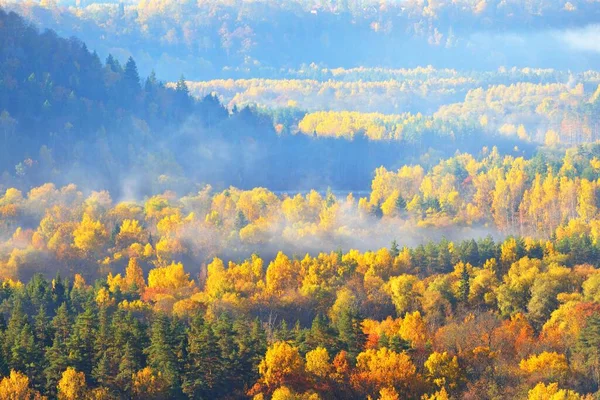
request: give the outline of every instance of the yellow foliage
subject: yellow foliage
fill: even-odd
[[[388,387],[381,389],[379,393],[379,400],[400,400],[400,397],[398,393],[394,387]]]
[[[331,371],[332,367],[329,361],[330,357],[328,352],[326,348],[321,347],[317,347],[317,348],[308,352],[305,357],[306,361],[305,367],[307,372],[311,373],[320,378],[324,378],[328,376]]]
[[[361,379],[372,382],[379,387],[394,387],[397,385],[407,384],[412,379],[416,373],[416,368],[407,354],[403,353],[397,353],[384,347],[378,350],[370,349],[363,352],[358,355],[356,361],[356,369]]]
[[[567,374],[569,367],[565,355],[554,352],[547,352],[545,351],[537,355],[531,355],[528,359],[524,359],[520,362],[519,366],[522,371],[530,374],[539,373],[549,377],[563,377]]]
[[[264,358],[259,365],[259,371],[262,380],[265,385],[271,387],[276,387],[285,383],[286,381],[291,380],[301,375],[304,369],[304,362],[298,351],[298,349],[285,342],[277,342],[268,347]]]
[[[169,266],[163,267],[158,267],[150,270],[148,277],[148,288],[158,289],[175,290],[193,288],[195,284],[193,280],[190,279],[189,273],[186,273],[182,264],[173,262]]]
[[[150,367],[146,367],[133,375],[133,381],[132,385],[133,399],[139,400],[152,399],[159,399],[166,398],[169,387],[167,382],[162,376],[161,371],[155,372]]]
[[[103,224],[99,221],[94,221],[88,214],[84,214],[82,221],[73,232],[73,237],[74,247],[86,253],[100,251],[105,244],[108,238],[107,232]]]
[[[419,311],[414,311],[416,312],[406,314],[402,321],[399,333],[402,338],[410,342],[413,348],[423,348],[428,340],[428,334],[426,324]]]
[[[83,372],[77,372],[73,367],[68,367],[62,374],[62,376],[58,384],[58,400],[77,400],[85,398],[88,391],[85,379],[85,376]]]
[[[452,357],[446,352],[441,353],[433,352],[426,361],[424,365],[427,371],[428,378],[439,387],[442,388],[447,386],[450,388],[456,388],[461,377],[461,370],[459,366],[457,356]]]
[[[559,388],[557,383],[550,383],[547,385],[540,382],[532,389],[528,393],[528,400],[582,400],[585,398],[572,390],[560,389]]]
[[[109,290],[105,288],[100,288],[97,293],[96,295],[96,299],[95,299],[97,304],[102,307],[107,307],[113,304],[114,304],[115,299],[111,298]]]
[[[9,376],[3,378],[0,382],[0,399],[5,400],[41,400],[42,396],[36,391],[30,387],[29,377],[17,371],[11,370]]]

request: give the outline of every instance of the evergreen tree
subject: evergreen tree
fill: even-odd
[[[58,308],[56,316],[52,319],[52,324],[54,335],[52,346],[46,351],[47,365],[44,371],[46,379],[46,392],[52,395],[56,393],[56,388],[63,371],[70,365],[67,345],[71,330],[71,319],[65,302]]]
[[[106,307],[100,307],[98,315],[98,328],[94,345],[94,367],[92,371],[92,378],[99,384],[107,387],[111,385],[113,376],[112,357],[113,351],[113,346],[112,345],[114,336],[110,324],[110,319]]]
[[[148,364],[153,370],[160,371],[168,384],[172,395],[176,395],[179,391],[180,386],[179,383],[178,362],[170,335],[171,331],[168,317],[162,313],[158,313],[154,317],[151,327],[150,345],[144,350],[148,358]]]
[[[402,196],[398,196],[397,200],[396,201],[396,208],[400,214],[406,210],[406,201]]]
[[[585,325],[581,330],[576,345],[576,351],[583,359],[583,364],[587,369],[597,385],[600,385],[600,313],[595,313],[586,319]]]
[[[361,324],[362,319],[356,309],[347,309],[342,312],[337,323],[337,327],[339,334],[338,336],[348,354],[354,359],[363,349],[366,338],[362,331]]]
[[[249,222],[242,210],[238,210],[238,211],[235,218],[234,225],[235,229],[239,231],[240,230],[246,226],[247,226]]]
[[[23,329],[28,323],[27,317],[23,311],[23,306],[21,300],[17,298],[14,302],[12,313],[8,323],[8,325],[3,335],[3,343],[2,354],[7,366],[9,372],[10,368],[14,368],[13,355],[13,348],[17,346]]]
[[[260,322],[257,318],[249,326],[247,322],[237,321],[234,325],[234,329],[236,333],[238,350],[239,348],[238,359],[239,370],[236,373],[245,386],[250,386],[259,379],[258,366],[267,348],[267,343],[266,334]]]
[[[217,342],[223,367],[220,374],[221,379],[219,387],[217,389],[217,394],[223,396],[231,390],[231,386],[240,383],[236,373],[239,369],[239,361],[238,357],[239,351],[235,338],[235,334],[231,318],[228,314],[221,314],[213,325],[214,332]]]
[[[145,82],[144,89],[147,93],[151,93],[159,83],[158,81],[154,70],[153,69],[148,77],[147,77]]]
[[[183,392],[191,399],[211,399],[216,397],[214,391],[220,380],[223,364],[217,339],[210,324],[205,323],[201,315],[196,315],[193,320],[187,334],[188,338],[188,347],[187,351],[188,355],[183,377]]]
[[[438,251],[437,262],[440,272],[445,273],[452,271],[453,264],[452,263],[452,256],[449,250],[449,246],[450,242],[444,238],[439,242],[438,246]]]
[[[396,240],[394,239],[391,244],[390,251],[391,256],[394,258],[398,257],[398,256],[400,253],[400,249]]]
[[[467,304],[470,290],[470,281],[469,283],[470,278],[466,264],[461,268],[460,275],[460,280],[458,283],[458,300],[464,304]]]
[[[124,77],[124,82],[128,91],[128,95],[132,96],[139,92],[141,89],[140,83],[140,79],[136,63],[132,57],[129,58],[125,66]]]
[[[131,398],[132,384],[132,377],[137,371],[141,369],[141,365],[138,363],[131,345],[127,343],[123,351],[123,355],[120,361],[115,382],[120,392],[127,398]]]
[[[16,339],[11,350],[11,359],[10,368],[24,373],[29,376],[35,376],[39,372],[37,367],[42,364],[42,360],[38,360],[33,332],[29,323],[25,323],[22,328],[20,333]]]
[[[94,347],[97,331],[97,319],[94,304],[93,302],[89,302],[84,312],[77,317],[73,329],[72,333],[67,344],[69,354],[69,358],[74,368],[83,373],[87,376],[91,376],[93,365],[94,353],[95,355]]]
[[[68,281],[63,280],[59,272],[57,272],[56,277],[52,281],[52,297],[54,304],[58,307],[63,305],[67,306],[69,298],[68,293]]]
[[[336,331],[330,325],[325,316],[320,312],[313,320],[311,327],[306,336],[304,347],[305,352],[312,350],[318,347],[324,347],[332,354],[336,353],[339,350],[340,346],[336,337]]]

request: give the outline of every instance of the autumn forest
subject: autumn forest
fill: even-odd
[[[592,0],[424,0],[105,0],[0,0],[0,400],[80,399],[429,400],[590,400],[600,398],[600,93],[599,2]]]

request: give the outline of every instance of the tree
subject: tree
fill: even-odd
[[[600,384],[600,313],[594,313],[585,320],[585,324],[578,336],[575,348],[577,353],[583,360],[583,365],[590,373],[597,385]]]
[[[456,356],[452,357],[446,352],[441,353],[433,352],[426,361],[424,365],[427,371],[427,375],[430,380],[440,388],[447,387],[454,390],[460,382],[462,373]]]
[[[138,72],[137,66],[133,58],[130,56],[125,66],[124,77],[124,82],[126,86],[127,90],[127,94],[130,98],[136,94],[141,90],[140,82],[140,78]]]
[[[397,353],[384,347],[378,350],[370,349],[363,352],[358,355],[356,361],[356,371],[352,379],[356,388],[362,392],[371,393],[376,392],[377,388],[395,388],[400,393],[407,393],[410,384],[416,373],[416,368],[409,356],[404,353]]]
[[[81,222],[73,232],[74,247],[80,250],[86,254],[95,253],[99,252],[105,245],[108,238],[108,234],[103,224],[99,221],[94,221],[87,213],[84,214]]]
[[[259,371],[262,381],[267,387],[272,388],[288,384],[296,384],[302,380],[304,368],[304,362],[297,349],[286,342],[277,342],[269,346],[263,359],[259,365]]]
[[[519,364],[520,369],[526,373],[538,376],[544,379],[553,380],[559,379],[560,380],[564,379],[569,370],[569,366],[566,359],[565,355],[554,352],[547,352],[545,351],[537,355],[533,355],[527,359],[523,359]]]
[[[36,391],[29,386],[29,378],[24,374],[11,370],[9,376],[3,378],[0,382],[0,398],[4,400],[41,400],[42,396]]]
[[[559,389],[558,383],[545,384],[541,382],[528,392],[528,400],[544,400],[548,399],[552,400],[556,399],[567,400],[583,400],[584,397],[571,390]]]
[[[184,393],[190,398],[201,399],[211,398],[214,390],[218,383],[220,383],[223,367],[217,339],[210,324],[206,323],[200,314],[194,317],[187,334],[188,335],[187,362],[184,368],[182,388]]]
[[[148,358],[148,366],[155,371],[160,371],[161,377],[166,383],[169,388],[171,393],[177,393],[180,386],[177,356],[174,351],[173,340],[171,336],[169,320],[167,316],[162,313],[158,313],[154,318],[151,327],[150,345],[144,351]]]
[[[420,302],[424,288],[423,285],[416,276],[404,274],[402,275],[390,278],[386,286],[386,291],[390,296],[393,303],[396,308],[397,315],[401,316],[408,312],[413,312],[419,310],[421,306]]]
[[[94,359],[94,367],[92,372],[92,376],[95,381],[103,385],[107,385],[111,383],[112,367],[111,365],[113,353],[113,333],[110,326],[110,322],[107,308],[103,307],[99,309],[98,322],[98,329],[94,345],[94,350],[95,354]]]
[[[125,280],[127,284],[127,291],[137,292],[142,295],[146,287],[143,271],[139,263],[137,258],[133,257],[129,260],[126,272]]]
[[[350,308],[342,312],[336,324],[339,339],[351,357],[355,357],[363,349],[366,337],[362,330],[361,323],[362,319],[357,309]]]
[[[332,367],[330,363],[330,357],[328,352],[326,348],[321,347],[317,347],[317,348],[306,353],[306,363],[305,365],[306,371],[312,374],[321,379],[326,378],[330,374]]]
[[[169,398],[169,391],[170,385],[163,377],[162,373],[153,371],[150,367],[146,367],[135,374],[133,378],[133,392],[132,399],[137,400],[161,400]]]
[[[62,377],[58,383],[58,400],[76,400],[85,398],[88,392],[88,391],[85,379],[85,374],[82,372],[77,372],[73,367],[69,367],[62,373]]]
[[[123,355],[120,361],[117,375],[115,381],[121,391],[125,396],[130,397],[132,396],[133,382],[133,378],[139,369],[139,364],[135,358],[134,353],[130,344],[126,343]]]
[[[84,312],[78,315],[73,326],[73,331],[67,342],[67,347],[69,354],[69,358],[75,368],[82,372],[85,376],[91,376],[93,365],[94,347],[97,331],[97,327],[96,312],[94,307],[94,303],[89,301]]]
[[[53,318],[52,323],[54,334],[52,345],[46,352],[47,362],[47,366],[44,372],[46,379],[46,389],[48,393],[56,393],[57,384],[61,377],[62,372],[66,370],[69,365],[69,356],[67,348],[67,344],[71,333],[71,318],[65,302],[58,309],[55,317]]]

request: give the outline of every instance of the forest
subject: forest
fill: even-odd
[[[600,60],[595,45],[599,12],[595,0],[351,0],[177,0],[29,0],[1,0],[7,7],[67,37],[78,36],[98,51],[143,60],[143,74],[148,75],[153,67],[159,76],[174,82],[182,72],[189,78],[200,80],[219,78],[254,77],[258,73],[282,72],[315,62],[334,67],[393,67],[397,65],[413,68],[430,64],[449,68],[495,70],[499,65],[583,70],[595,68]]]
[[[250,399],[254,400],[401,399],[430,400],[590,400],[600,398],[600,79],[597,39],[600,4],[594,0],[456,0],[451,2],[411,0],[199,0],[64,0],[0,1],[0,400]]]

